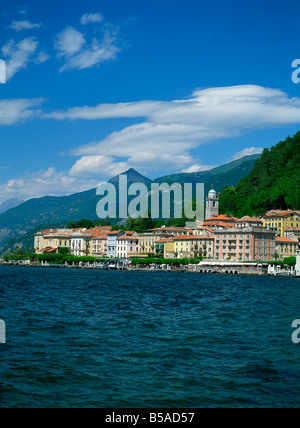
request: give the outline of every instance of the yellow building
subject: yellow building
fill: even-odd
[[[158,250],[158,246],[156,246],[157,242],[167,238],[184,235],[188,235],[192,233],[192,230],[181,227],[167,227],[163,226],[163,227],[152,229],[144,233],[139,234],[139,254],[159,254]],[[159,253],[163,256],[164,251],[162,251]],[[163,250],[163,246],[159,249]]]
[[[162,239],[156,241],[155,247],[155,251],[156,255],[159,255],[164,257],[165,258],[174,258],[174,239],[171,235],[170,237]]]
[[[34,237],[34,247],[36,252],[38,253],[45,249],[70,248],[71,244],[71,237],[74,230],[68,229],[49,229],[36,233]]]
[[[263,227],[271,229],[276,231],[279,237],[285,237],[285,231],[290,228],[296,228],[300,227],[300,211],[294,211],[288,210],[284,211],[280,210],[272,210],[263,215]]]
[[[290,238],[284,237],[277,237],[276,240],[276,252],[279,256],[279,259],[282,260],[287,257],[295,257],[298,249],[298,241]]]
[[[44,242],[46,249],[47,247],[56,248],[70,248],[71,237],[73,232],[73,230],[61,229],[59,229],[54,232],[50,232],[49,234],[44,236]]]
[[[215,239],[213,235],[206,234],[208,235],[193,235],[174,237],[174,258],[193,258],[197,257],[214,258],[215,246]]]
[[[35,234],[34,239],[34,248],[36,253],[38,253],[43,249],[45,248],[44,243],[44,237],[43,232],[39,232]]]
[[[172,239],[167,242],[166,243],[164,247],[164,258],[174,258],[174,240]]]
[[[155,246],[156,242],[164,238],[168,237],[168,234],[164,233],[158,233],[160,234],[147,232],[139,234],[139,253],[144,254],[154,254],[156,253]]]

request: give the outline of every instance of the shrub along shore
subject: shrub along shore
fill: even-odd
[[[4,256],[3,259],[6,262],[19,262],[28,260],[33,263],[64,264],[72,264],[87,263],[91,264],[100,263],[119,262],[118,258],[113,259],[105,257],[98,258],[92,257],[80,257],[64,254],[13,254]],[[170,259],[159,258],[150,256],[147,258],[131,258],[131,266],[148,266],[153,264],[160,265],[167,265],[176,266],[194,264],[198,264],[204,259],[200,257],[196,258]],[[262,262],[265,264],[288,266],[294,266],[296,263],[296,257],[288,257],[281,261]],[[217,264],[220,260],[215,260]],[[245,263],[254,263],[250,261]]]

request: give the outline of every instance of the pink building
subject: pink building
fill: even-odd
[[[222,260],[262,261],[269,261],[273,260],[275,252],[275,240],[276,232],[262,228],[231,228],[224,230],[217,230],[215,233],[215,258]]]
[[[97,236],[94,236],[92,239],[92,256],[95,257],[100,257],[107,256],[107,232],[103,232]]]
[[[128,258],[129,254],[138,253],[139,247],[139,238],[137,233],[135,232],[126,232],[126,235],[120,236],[117,239],[116,257],[121,258]]]
[[[88,244],[88,255],[90,256],[97,257],[101,257],[106,256],[107,251],[106,246],[107,248],[107,235],[111,228],[110,226],[99,226],[88,230],[84,232],[83,233],[88,235],[90,240]]]

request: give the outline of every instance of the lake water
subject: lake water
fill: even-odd
[[[292,321],[300,317],[300,280],[293,278],[271,278],[259,276],[232,276],[197,274],[142,272],[126,272],[32,268],[0,267],[0,318],[7,323],[7,344],[0,344],[0,407],[258,407],[300,407],[300,346],[292,343]]]

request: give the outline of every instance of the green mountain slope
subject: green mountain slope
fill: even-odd
[[[239,182],[237,186],[231,188],[227,187],[221,192],[220,199],[220,208],[223,213],[229,213],[239,217],[245,215],[259,215],[271,209],[289,209],[300,210],[300,131],[293,137],[289,137],[284,141],[279,142],[276,146],[270,149],[265,149],[261,157],[257,161],[252,171]]]
[[[92,189],[84,192],[62,197],[45,197],[32,199],[15,208],[11,209],[0,215],[0,247],[4,245],[8,240],[25,234],[33,229],[42,225],[54,226],[55,224],[66,225],[70,220],[78,221],[84,218],[92,220],[97,219],[96,208],[99,198],[96,194],[96,190]],[[257,155],[243,158],[239,160],[217,168],[204,172],[188,174],[178,174],[160,178],[154,181],[161,183],[166,182],[172,183],[177,182],[181,183],[185,182],[189,183],[204,182],[206,191],[210,190],[212,183],[216,190],[221,190],[224,185],[232,186],[237,184],[241,178],[249,173],[258,157]],[[127,175],[128,182],[128,186],[133,183],[140,182],[145,183],[149,189],[152,181],[146,177],[143,176],[133,169],[131,169],[123,173]],[[110,183],[117,185],[119,181],[119,175],[110,180]],[[113,223],[119,222],[117,218]]]
[[[159,178],[154,181],[160,183],[164,182],[169,184],[177,182],[180,183],[205,183],[205,194],[210,190],[213,184],[215,191],[220,191],[225,185],[230,186],[234,186],[244,177],[249,174],[260,155],[252,155],[250,156],[246,156],[242,158],[224,165],[215,168],[208,171],[204,171],[195,173],[182,173],[166,176]]]

